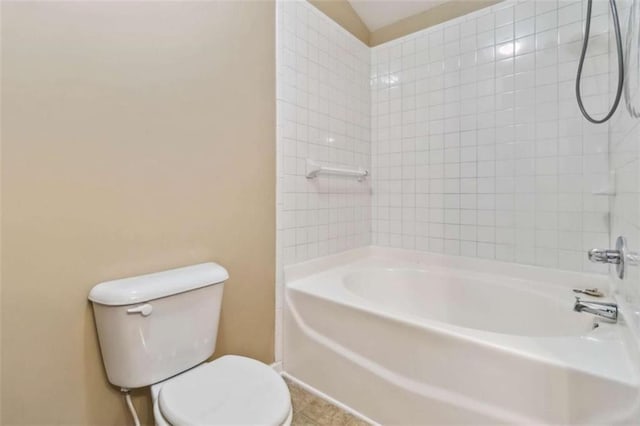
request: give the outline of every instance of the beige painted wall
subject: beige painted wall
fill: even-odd
[[[364,43],[368,45],[369,43],[370,32],[359,16],[352,7],[347,0],[308,0],[310,3],[349,32]]]
[[[386,42],[424,29],[455,18],[489,6],[490,6],[503,0],[454,0],[435,7],[419,14],[414,15],[374,31],[370,33],[369,42],[369,46],[375,46]]]
[[[99,355],[91,309],[86,299],[90,287],[101,281],[214,259],[228,268],[231,276],[225,290],[217,354],[238,353],[271,362],[273,358],[275,235],[275,14],[273,2],[30,2],[2,3],[2,349],[2,424],[122,425],[131,423],[119,393],[107,383]],[[139,392],[136,400],[146,422],[150,421],[146,392]]]
[[[367,27],[352,7],[347,0],[307,0],[313,5],[356,37],[368,45],[372,47],[407,35],[472,12],[495,4],[503,0],[453,0],[418,14],[408,17],[372,32]]]

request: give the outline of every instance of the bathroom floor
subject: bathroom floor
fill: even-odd
[[[369,426],[369,424],[320,398],[308,392],[285,377],[285,379],[291,394],[293,409],[293,413],[292,426]]]

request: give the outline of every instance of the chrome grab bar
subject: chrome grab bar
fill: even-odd
[[[322,165],[310,159],[306,159],[306,178],[311,179],[315,178],[322,173],[357,177],[358,181],[361,181],[369,175],[369,171],[360,167],[356,168],[337,167]]]

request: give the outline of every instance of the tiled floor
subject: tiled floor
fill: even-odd
[[[316,396],[308,392],[288,379],[285,379],[289,388],[291,394],[293,409],[293,413],[292,426],[369,426],[369,424]]]

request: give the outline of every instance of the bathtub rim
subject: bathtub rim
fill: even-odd
[[[296,281],[337,267],[344,266],[359,260],[379,257],[386,260],[397,260],[445,269],[455,268],[471,272],[486,274],[491,271],[496,274],[514,278],[541,282],[569,287],[582,287],[596,285],[611,291],[613,285],[606,274],[601,274],[580,272],[507,262],[496,260],[412,250],[369,245],[285,266],[284,271],[284,282]]]

